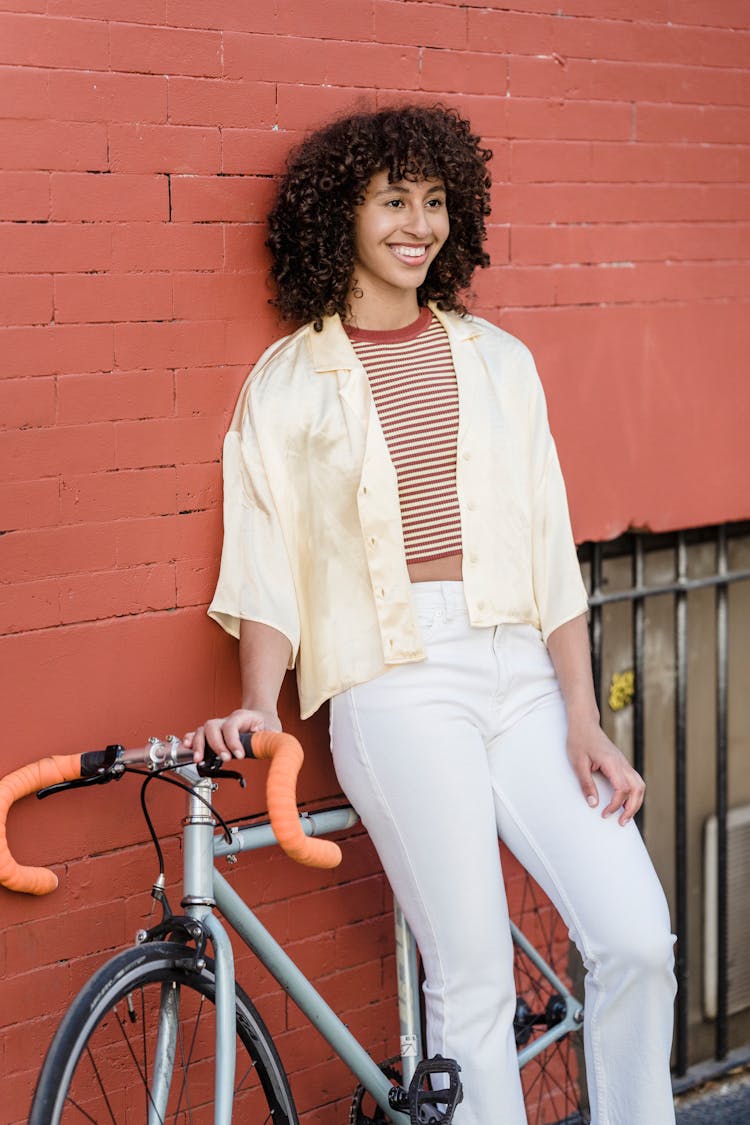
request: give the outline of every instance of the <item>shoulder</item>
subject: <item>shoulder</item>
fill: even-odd
[[[445,327],[452,341],[471,340],[483,360],[490,374],[525,384],[531,389],[539,383],[532,352],[523,341],[482,317],[471,314],[461,316],[453,312],[442,312],[435,310]]]
[[[254,408],[270,398],[275,398],[279,389],[286,388],[302,375],[305,379],[313,368],[310,335],[314,330],[311,324],[306,324],[295,331],[278,339],[265,350],[253,366],[241,389],[230,429],[239,429],[250,408]]]

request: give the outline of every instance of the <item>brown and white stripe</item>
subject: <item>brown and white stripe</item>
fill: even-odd
[[[456,454],[459,414],[457,383],[447,333],[427,308],[413,326],[393,332],[348,329],[352,345],[366,370],[384,435],[397,476],[407,563],[422,562],[461,553],[461,527],[456,482]]]

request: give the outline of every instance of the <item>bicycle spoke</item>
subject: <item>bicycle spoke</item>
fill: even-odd
[[[116,1125],[116,1120],[98,1068],[89,1047],[87,1045],[86,1053],[92,1067],[96,1080],[106,1104],[113,1125]]]

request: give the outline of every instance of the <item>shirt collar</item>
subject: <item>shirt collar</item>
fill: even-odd
[[[351,370],[357,361],[352,347],[339,316],[324,317],[322,331],[316,332],[312,326],[308,328],[314,368],[317,373],[322,373],[340,370]],[[439,310],[434,302],[427,302],[433,313],[447,331],[450,338],[456,342],[462,342],[472,339],[480,334],[481,329],[471,316],[465,318]]]

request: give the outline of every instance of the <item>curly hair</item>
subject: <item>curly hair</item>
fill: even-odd
[[[416,293],[420,306],[433,299],[441,309],[467,312],[458,294],[468,286],[475,268],[487,266],[485,217],[490,213],[489,191],[491,182],[486,166],[492,155],[472,132],[469,123],[452,109],[439,105],[428,107],[413,105],[345,116],[311,134],[290,154],[269,219],[268,247],[272,255],[271,276],[278,294],[270,302],[288,319],[313,322],[320,331],[323,316],[350,314],[348,299],[355,263],[355,212],[373,175],[386,170],[391,183],[401,180],[438,179],[444,183],[451,233]]]

